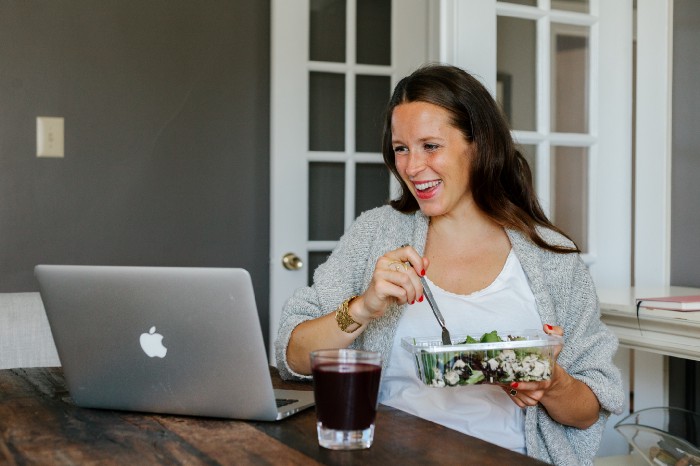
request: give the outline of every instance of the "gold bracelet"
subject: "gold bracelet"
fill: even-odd
[[[346,300],[337,308],[335,317],[338,325],[341,330],[347,333],[352,333],[358,329],[361,325],[361,324],[353,320],[348,311],[351,302],[359,296],[353,296]],[[352,330],[346,330],[353,324],[357,324],[359,326]]]

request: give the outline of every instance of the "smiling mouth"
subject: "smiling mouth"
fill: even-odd
[[[435,181],[431,181],[419,183],[414,183],[414,185],[417,191],[425,191],[437,186],[443,182],[440,180],[433,180]]]

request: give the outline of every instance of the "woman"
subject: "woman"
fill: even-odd
[[[528,164],[514,146],[506,121],[490,94],[475,78],[455,67],[434,65],[421,68],[399,82],[388,105],[383,138],[384,161],[402,185],[402,195],[388,206],[370,210],[357,219],[326,262],[315,271],[313,286],[300,289],[285,304],[276,345],[278,367],[283,377],[307,377],[310,373],[309,352],[324,347],[355,347],[382,352],[384,365],[380,402],[554,464],[590,464],[596,452],[608,412],[620,412],[624,397],[619,372],[611,362],[618,343],[615,337],[601,322],[594,285],[574,243],[547,220],[534,193]],[[410,354],[399,347],[401,338],[439,335],[439,328],[425,300],[418,275],[425,275],[452,334],[477,334],[493,330],[508,331],[538,328],[565,338],[549,381],[439,389],[424,386],[416,377]]]

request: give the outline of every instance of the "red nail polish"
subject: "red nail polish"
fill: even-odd
[[[412,306],[415,302],[415,300],[410,303]]]
[[[546,330],[552,330],[553,328],[551,325],[547,324],[544,326],[548,329]]]
[[[425,297],[421,296],[420,297],[418,300],[419,302],[423,302],[424,298]]]
[[[519,384],[518,382],[512,382],[510,386],[513,388],[518,388]]]
[[[421,276],[425,276],[426,273],[424,269],[421,271]]]

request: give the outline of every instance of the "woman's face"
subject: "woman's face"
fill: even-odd
[[[416,199],[422,212],[427,216],[432,217],[457,213],[470,206],[472,199],[469,181],[469,167],[475,148],[473,143],[468,142],[461,131],[452,125],[448,111],[436,105],[418,101],[398,105],[393,110],[391,123],[392,143],[398,172]]]

